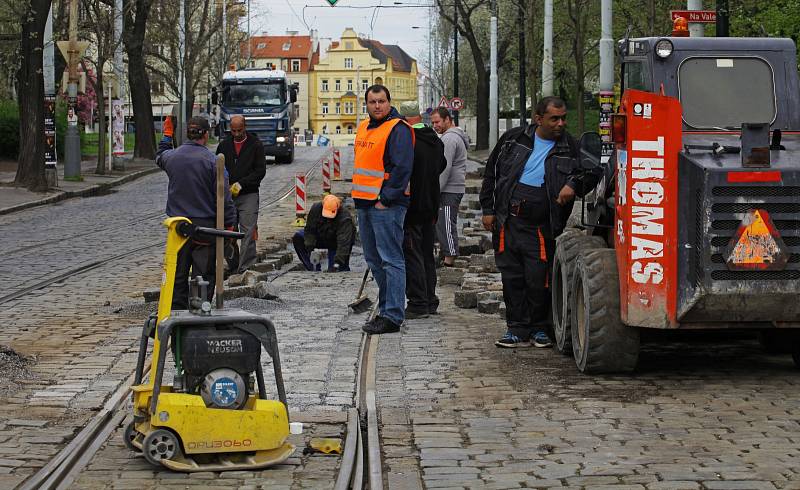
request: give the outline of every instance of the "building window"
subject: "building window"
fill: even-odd
[[[337,79],[335,81],[335,91],[341,91],[341,80]]]
[[[366,102],[363,102],[362,100],[361,107],[361,113],[363,114],[367,112],[366,106]]]
[[[323,125],[322,130],[322,134],[327,134],[327,125]]]
[[[345,69],[352,69],[353,67],[353,58],[344,58],[344,65]]]
[[[347,89],[348,91],[352,91],[353,89],[353,81],[352,79],[348,79],[347,82]]]
[[[336,102],[335,105],[335,114],[340,114],[341,112],[341,104],[340,102]]]
[[[375,84],[382,85],[383,85],[383,79],[380,77],[376,77],[375,80]]]
[[[301,60],[297,59],[293,59],[292,61],[291,59],[291,71],[293,72],[297,72],[301,71]]]
[[[362,91],[366,91],[369,87],[369,81],[366,79],[362,79],[361,84],[361,89]]]
[[[282,45],[282,50],[285,51],[289,51],[291,48],[291,42],[287,42]]]
[[[266,47],[266,43],[258,43],[256,48],[259,49],[264,49]]]
[[[322,114],[327,114],[329,113],[329,109],[328,104],[329,103],[326,102],[322,103]]]
[[[336,126],[336,134],[341,134],[341,128],[340,126]]]
[[[348,41],[349,42],[345,42],[345,49],[349,50],[353,49],[353,43]]]
[[[345,102],[345,113],[348,114],[353,114],[353,110],[354,106],[353,102]]]
[[[349,125],[347,127],[347,133],[349,134],[353,134],[353,130],[354,130],[353,126]]]
[[[326,92],[328,91],[328,81],[329,80],[325,79],[321,81],[321,91]]]

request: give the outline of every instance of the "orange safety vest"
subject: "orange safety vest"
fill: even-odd
[[[354,150],[355,154],[351,196],[355,199],[370,200],[377,200],[384,181],[389,179],[390,174],[385,172],[384,165],[384,154],[387,142],[391,132],[395,125],[402,122],[411,129],[410,125],[403,119],[398,118],[387,121],[375,128],[367,128],[371,119],[366,119],[359,124],[354,144]],[[414,133],[412,128],[412,144],[415,142]]]

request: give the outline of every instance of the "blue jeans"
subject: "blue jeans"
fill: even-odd
[[[399,325],[404,321],[405,291],[405,262],[402,248],[403,240],[403,225],[407,208],[400,206],[394,206],[387,209],[378,209],[374,207],[357,209],[359,231],[365,259],[379,287],[378,307],[380,315]]]

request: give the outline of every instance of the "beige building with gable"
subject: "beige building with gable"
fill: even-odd
[[[346,28],[339,41],[333,42],[326,54],[312,68],[310,73],[309,106],[311,127],[315,135],[322,134],[331,140],[333,144],[345,146],[354,142],[357,122],[368,117],[364,96],[366,89],[373,84],[385,84],[391,93],[393,107],[398,107],[403,101],[418,101],[416,61],[397,45],[385,45],[378,41],[360,38],[352,28]]]

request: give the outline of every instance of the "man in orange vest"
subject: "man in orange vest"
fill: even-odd
[[[409,182],[412,171],[414,147],[414,136],[410,126],[391,105],[391,97],[388,89],[382,85],[373,85],[366,90],[365,97],[369,119],[361,122],[358,128],[354,144],[355,157],[352,184],[352,195],[357,209],[359,232],[366,261],[379,288],[379,315],[362,327],[364,331],[371,334],[398,332],[404,319],[405,293],[405,265],[402,247],[404,220],[410,200]]]

